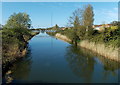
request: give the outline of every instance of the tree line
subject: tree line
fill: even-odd
[[[119,42],[120,30],[119,24],[120,22],[116,21],[111,22],[111,25],[113,26],[109,27],[104,27],[104,30],[100,32],[101,31],[95,30],[94,31],[93,24],[94,20],[94,16],[93,7],[89,4],[83,7],[84,8],[79,8],[75,10],[72,14],[73,15],[69,17],[68,23],[68,27],[70,27],[70,29],[60,30],[62,31],[56,31],[58,32],[64,35],[65,35],[73,41],[71,42],[77,46],[77,43],[83,40],[87,40],[86,39],[90,41],[95,41],[93,42],[99,43],[101,42],[106,44],[107,45],[112,45],[116,47],[120,46],[118,40]]]

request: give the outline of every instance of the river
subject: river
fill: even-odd
[[[26,56],[27,57],[25,57],[14,64],[11,69],[13,73],[11,75],[13,79],[12,83],[117,83],[118,81],[118,71],[120,71],[120,67],[118,67],[118,63],[114,61],[109,60],[90,51],[83,48],[78,48],[68,43],[50,36],[45,33],[39,33],[39,34],[35,36],[29,41],[28,48],[28,52]]]

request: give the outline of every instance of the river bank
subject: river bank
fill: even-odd
[[[80,42],[79,41],[78,46],[79,46],[90,50],[101,55],[101,56],[105,56],[104,57],[115,61],[120,62],[120,60],[118,54],[119,48],[114,48],[111,46],[107,46],[107,47],[102,43],[98,43],[100,44],[93,42],[91,42],[87,40],[84,40]],[[55,37],[70,43],[71,41],[67,36],[63,35],[62,35],[59,33],[58,33],[54,35]]]
[[[13,45],[12,43],[8,45],[10,46],[7,48],[11,48],[8,50],[6,48],[7,52],[7,53],[4,55],[8,57],[2,57],[2,62],[3,60],[2,64],[3,72],[3,77],[4,75],[5,74],[10,72],[6,72],[9,70],[13,63],[22,58],[27,54],[27,50],[28,46],[27,46],[30,39],[36,35],[40,33],[38,32],[33,32],[31,31],[30,35],[23,35],[24,39],[24,42],[23,40],[21,44],[22,44],[21,48],[18,43],[19,42],[15,42]],[[3,50],[5,54],[5,50],[3,48]]]

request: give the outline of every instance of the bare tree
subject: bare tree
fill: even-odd
[[[77,18],[77,22],[76,23],[79,23],[77,24],[82,25],[83,24],[82,17],[83,19],[83,15],[81,14],[83,14],[83,10],[79,8],[73,12],[72,16],[69,17],[68,24],[72,26],[74,26],[74,25]]]

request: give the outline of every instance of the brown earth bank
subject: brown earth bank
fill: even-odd
[[[9,50],[7,50],[6,55],[6,57],[2,57],[2,76],[4,76],[8,70],[9,70],[13,63],[18,62],[16,61],[22,58],[25,57],[26,53],[27,55],[27,47],[29,46],[27,46],[30,39],[36,35],[40,33],[38,32],[32,32],[30,36],[24,36],[24,42],[22,42],[23,46],[22,47],[18,47],[20,46],[16,43],[12,44],[13,45],[9,45],[8,49],[9,47]]]
[[[77,44],[77,45],[84,48],[88,49],[94,52],[99,54],[100,55],[104,57],[115,61],[120,62],[120,59],[118,54],[119,52],[119,48],[115,48],[111,46],[105,46],[105,44],[103,43],[98,43],[100,44],[93,42],[91,42],[87,40],[83,40],[81,41]],[[70,43],[71,41],[67,36],[63,35],[59,34],[61,33],[56,33],[54,36],[59,39],[63,40]]]

